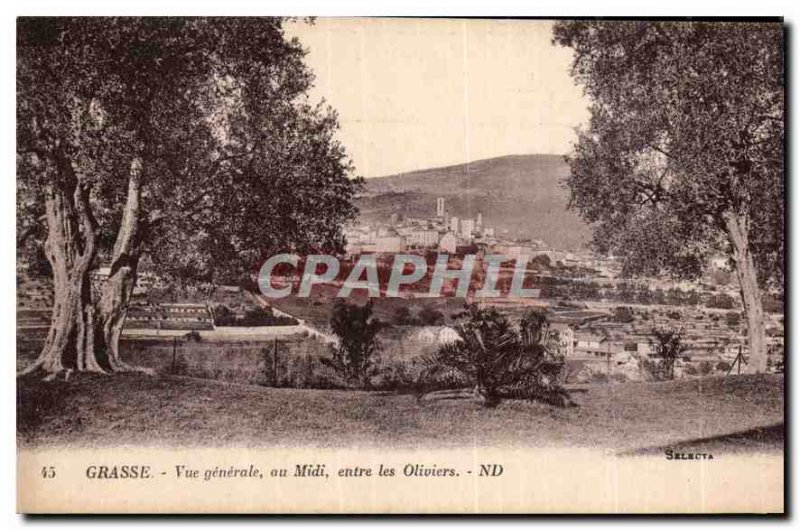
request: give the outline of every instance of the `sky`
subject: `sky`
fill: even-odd
[[[341,129],[338,136],[353,161],[358,175],[368,178],[419,169],[456,164],[510,154],[566,154],[575,138],[574,128],[588,121],[587,101],[569,76],[572,51],[551,44],[551,21],[530,20],[376,19],[342,18],[320,18],[312,25],[293,21],[287,27],[287,35],[298,37],[309,51],[306,61],[317,77],[310,95],[313,102],[323,98],[338,112]]]

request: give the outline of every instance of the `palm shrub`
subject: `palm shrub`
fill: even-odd
[[[465,313],[465,319],[456,329],[459,339],[452,343],[441,346],[435,354],[420,359],[421,368],[418,383],[418,393],[420,397],[435,390],[471,387],[482,397],[486,406],[495,406],[504,398],[537,400],[560,406],[573,405],[568,394],[561,385],[564,365],[563,357],[560,353],[557,334],[550,330],[547,318],[543,313],[530,311],[524,314],[518,326],[513,326],[508,319],[493,308],[480,308],[475,305],[469,305]]]
[[[347,385],[365,388],[369,386],[369,377],[378,348],[377,335],[385,326],[381,321],[373,317],[373,308],[371,299],[363,306],[348,303],[339,298],[334,305],[330,326],[339,343],[333,348],[332,359],[325,359],[325,364],[333,369],[346,381]]]

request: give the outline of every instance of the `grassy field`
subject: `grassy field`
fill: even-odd
[[[413,396],[387,393],[263,388],[173,377],[135,375],[101,376],[81,375],[68,381],[18,380],[18,441],[25,446],[104,446],[127,445],[158,446],[390,446],[397,447],[440,446],[462,447],[471,445],[593,447],[622,452],[658,451],[662,447],[699,448],[717,451],[783,451],[783,377],[778,375],[718,377],[655,384],[635,383],[590,386],[574,393],[578,408],[561,409],[535,403],[508,400],[495,409],[487,409],[471,399],[435,399],[419,401]]]

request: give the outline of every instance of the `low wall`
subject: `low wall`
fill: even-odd
[[[121,353],[124,359],[134,364],[151,368],[161,373],[234,381],[241,383],[299,387],[334,384],[330,368],[325,365],[323,359],[331,359],[335,344],[327,337],[303,331],[298,333],[299,326],[288,326],[283,328],[270,326],[270,335],[261,334],[264,328],[229,328],[220,334],[221,328],[207,332],[200,331],[200,341],[188,341],[182,332],[167,336],[162,329],[159,336],[134,335],[126,334],[121,344]],[[414,358],[435,353],[444,337],[449,336],[443,327],[409,327],[388,328],[379,334],[379,346],[375,361],[375,385],[383,387],[409,383],[413,370],[412,363]]]
[[[330,345],[313,337],[293,336],[276,337],[272,340],[190,341],[176,338],[166,339],[122,340],[121,345],[121,356],[133,364],[150,368],[161,373],[216,379],[252,384],[273,384],[292,377],[300,363],[330,356]]]
[[[268,341],[276,338],[284,338],[298,336],[313,336],[324,342],[335,342],[332,338],[308,326],[302,324],[287,326],[263,326],[253,327],[231,326],[220,326],[209,329],[195,329],[202,341],[220,341],[224,342],[235,341]],[[188,330],[182,329],[126,328],[122,331],[125,338],[133,340],[170,337],[186,337]]]

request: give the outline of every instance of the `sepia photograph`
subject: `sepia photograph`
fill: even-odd
[[[704,19],[285,17],[20,17],[16,18],[16,420],[18,511],[25,513],[749,513],[784,514],[786,291],[786,27],[782,18]]]

